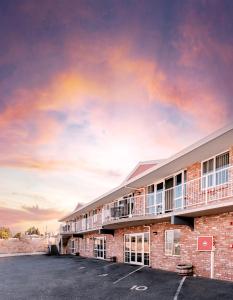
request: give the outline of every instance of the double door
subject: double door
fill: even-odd
[[[106,259],[106,239],[103,237],[96,237],[98,238],[94,238],[94,257],[98,258],[99,259]]]
[[[124,246],[125,252],[125,262],[128,263],[140,265],[149,265],[149,233],[138,233],[136,234],[126,234],[125,237],[125,248]]]

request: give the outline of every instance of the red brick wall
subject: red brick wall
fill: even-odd
[[[193,232],[188,226],[176,225],[172,225],[166,222],[151,225],[150,246],[151,247],[150,251],[151,267],[175,272],[177,263],[191,263],[194,265],[196,274],[201,276],[210,277],[210,252],[201,252],[197,251],[197,237],[200,235],[213,235],[216,247],[215,254],[215,270],[214,274],[216,279],[230,280],[233,281],[233,249],[229,246],[233,244],[233,216],[233,212],[229,212],[220,215],[199,217],[195,219],[195,229]],[[115,234],[114,237],[110,235],[101,235],[93,233],[84,235],[89,239],[89,247],[85,252],[82,247],[80,253],[82,256],[93,257],[93,238],[99,236],[106,236],[106,253],[107,257],[116,256],[118,262],[124,262],[124,234],[131,233],[149,232],[148,227],[142,226],[133,227],[115,230]],[[170,229],[181,229],[180,245],[181,247],[181,252],[180,256],[165,256],[165,231]],[[152,233],[157,231],[157,234]]]
[[[212,216],[195,218],[195,229],[193,232],[188,226],[180,226],[163,223],[152,225],[152,231],[157,231],[158,235],[151,234],[151,257],[152,267],[157,268],[174,271],[177,263],[191,263],[194,265],[196,274],[201,276],[210,277],[210,252],[201,252],[197,251],[197,237],[200,235],[213,235],[216,249],[215,252],[215,278],[229,280],[233,281],[233,249],[229,247],[233,242],[233,225],[230,224],[233,222],[233,212]],[[175,229],[181,229],[181,238],[180,242],[181,246],[181,253],[180,257],[170,256],[164,256],[164,231],[170,229]]]
[[[199,178],[200,176],[201,178],[201,163],[199,162],[197,162],[192,165],[187,167],[187,181],[188,181]]]
[[[195,218],[195,229],[193,232],[188,226],[180,226],[163,223],[152,225],[151,231],[157,231],[158,235],[151,234],[151,259],[152,267],[166,270],[175,271],[177,263],[191,263],[194,265],[196,274],[201,276],[210,277],[210,252],[201,252],[197,251],[197,237],[200,235],[213,235],[216,249],[215,252],[215,278],[233,281],[233,249],[229,247],[233,242],[233,225],[230,224],[233,222],[233,212],[212,216]],[[181,246],[181,253],[180,257],[170,256],[164,256],[164,231],[170,229],[175,229],[181,229],[181,238],[180,242]]]

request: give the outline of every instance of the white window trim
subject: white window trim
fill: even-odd
[[[152,207],[155,206],[156,209],[155,210],[156,212],[157,207],[156,206],[155,200],[156,200],[157,189],[157,185],[161,183],[163,183],[163,189],[161,190],[158,191],[160,192],[164,192],[165,190],[165,181],[169,179],[173,178],[174,182],[174,184],[173,188],[177,187],[176,186],[175,183],[175,179],[177,175],[182,174],[182,181],[181,185],[183,185],[183,188],[187,181],[187,179],[185,183],[184,179],[185,177],[184,175],[186,171],[187,174],[187,168],[185,168],[173,173],[173,174],[161,179],[154,182],[146,186],[145,192],[145,196],[154,194],[154,205],[151,205],[146,207],[147,209]],[[152,186],[150,185],[154,185],[154,193],[152,193],[148,194],[147,191],[148,186]],[[162,199],[162,205],[164,205],[164,199]],[[163,196],[164,198],[164,195]],[[146,203],[145,204],[146,206]]]
[[[70,250],[72,254],[75,254],[77,250],[76,251],[77,246],[76,248],[76,243],[75,239],[71,239],[70,244]]]
[[[150,244],[151,240],[150,235],[150,231],[146,231],[144,232],[130,233],[124,234],[123,242],[124,246],[123,248],[124,254],[124,263],[129,264],[133,263],[131,261],[127,262],[125,260],[125,253],[127,252],[131,253],[131,249],[130,251],[126,251],[125,246],[125,244],[126,236],[128,236],[130,241],[130,249],[131,247],[131,236],[138,236],[142,235],[143,237],[142,241],[143,253],[143,261],[144,259],[144,254],[148,254],[149,256],[149,267],[151,264],[151,246]],[[147,234],[148,234],[148,239],[149,247],[148,251],[145,251],[144,246],[144,235]],[[142,265],[144,265],[144,260],[143,263]],[[142,264],[137,264],[140,265]]]
[[[98,220],[98,212],[96,208],[94,211],[93,209],[93,221],[95,224]]]
[[[215,187],[223,185],[221,184],[216,184],[216,172],[217,174],[216,167],[216,158],[221,155],[228,153],[229,153],[229,159],[230,157],[230,149],[228,149],[224,151],[219,153],[214,156],[210,157],[209,158],[202,161],[201,162],[201,190],[203,191],[214,188]],[[210,173],[203,174],[203,167],[204,163],[212,159],[213,159],[213,172],[208,172]],[[203,186],[203,178],[206,177],[207,179],[208,175],[214,175],[213,178],[213,185],[209,187],[208,186],[204,187]],[[223,170],[229,168],[229,166],[226,166],[228,167],[221,169]]]
[[[174,254],[174,236],[175,230],[179,230],[180,232],[180,229],[168,229],[170,230],[165,230],[164,235],[164,248],[165,246],[164,250],[165,256],[172,256],[179,257],[182,255],[180,254]],[[173,237],[172,246],[172,253],[167,253],[166,244],[167,246],[166,238],[167,232],[172,232]],[[179,240],[179,244],[180,246],[180,242]]]

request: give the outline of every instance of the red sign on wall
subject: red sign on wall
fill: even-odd
[[[200,251],[212,251],[213,249],[213,236],[199,236],[197,242],[197,250]]]

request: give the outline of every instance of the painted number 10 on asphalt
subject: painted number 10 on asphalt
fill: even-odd
[[[144,291],[148,289],[148,287],[146,286],[141,286],[135,285],[131,287],[131,290],[142,291]]]

